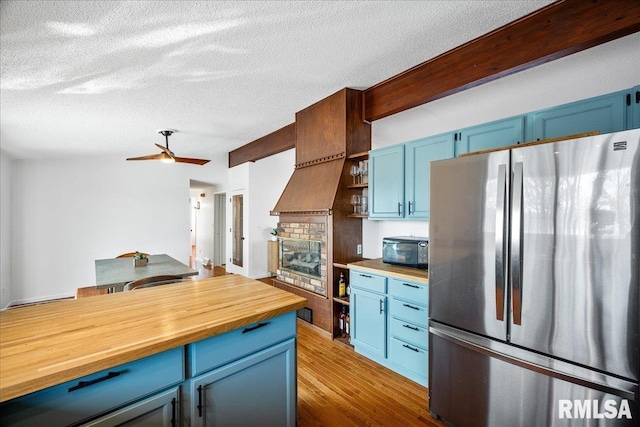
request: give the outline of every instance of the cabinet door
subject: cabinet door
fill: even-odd
[[[86,424],[83,424],[84,427],[107,427],[116,426],[139,427],[166,427],[179,426],[181,423],[179,417],[179,387],[176,387],[148,398],[119,410]]]
[[[386,358],[386,296],[364,291],[357,289],[352,289],[350,311],[352,343],[357,350],[364,350],[375,355]]]
[[[640,128],[640,86],[637,86],[632,89],[628,95],[629,97],[629,102],[627,106],[628,113],[627,128],[628,129]]]
[[[479,151],[506,146],[513,145],[524,142],[525,120],[525,116],[519,116],[471,127],[461,130],[456,138],[456,156],[465,153]]]
[[[447,134],[430,137],[415,141],[406,144],[405,151],[405,166],[406,170],[405,187],[406,219],[429,219],[429,191],[430,165],[431,161],[452,158],[454,154],[453,134]]]
[[[392,146],[370,151],[369,158],[369,218],[404,218],[404,182],[405,175],[404,164],[404,144]]]
[[[288,426],[292,427],[296,425],[296,363],[295,338],[281,343],[197,377],[191,381],[191,426],[236,426],[240,427],[255,426]]]
[[[559,137],[593,131],[599,131],[601,134],[625,130],[626,98],[627,91],[598,97],[536,112],[530,115],[533,122],[533,139],[538,140]]]

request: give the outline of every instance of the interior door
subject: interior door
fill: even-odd
[[[248,248],[247,242],[247,220],[246,209],[247,207],[245,190],[237,190],[229,193],[228,198],[228,215],[230,219],[228,231],[227,263],[226,268],[227,272],[231,273],[247,275],[247,261],[246,256]]]
[[[430,201],[431,217],[430,224],[429,299],[430,319],[445,324],[502,340],[506,340],[506,264],[502,261],[507,258],[505,239],[508,216],[509,177],[508,173],[509,151],[500,151],[491,153],[431,162]]]

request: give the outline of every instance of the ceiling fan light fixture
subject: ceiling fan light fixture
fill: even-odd
[[[159,160],[165,163],[186,163],[190,164],[203,165],[209,162],[211,160],[182,157],[176,157],[169,147],[168,137],[177,131],[174,129],[161,129],[156,131],[165,137],[165,146],[156,143],[155,145],[163,151],[157,154],[138,157],[128,158],[125,160]]]
[[[166,153],[164,152],[163,152],[159,155],[161,156],[160,160],[164,163],[175,163],[175,159]]]

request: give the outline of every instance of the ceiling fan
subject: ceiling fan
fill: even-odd
[[[155,145],[163,151],[157,154],[138,157],[127,158],[126,161],[137,160],[159,160],[168,163],[178,162],[179,163],[187,163],[201,165],[207,164],[210,160],[193,158],[179,157],[175,156],[173,152],[169,149],[168,138],[172,133],[178,132],[174,129],[163,129],[156,131],[165,137],[165,147],[156,143]]]

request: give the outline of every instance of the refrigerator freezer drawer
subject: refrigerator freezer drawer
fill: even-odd
[[[509,355],[510,346],[503,344],[481,346],[483,338],[475,339],[468,334],[432,323],[430,330],[429,364],[430,368],[429,377],[430,410],[432,414],[447,421],[456,426],[519,426],[526,427],[569,426],[637,426],[640,415],[638,407],[638,384],[578,367],[572,370],[568,364],[518,349]],[[521,356],[531,354],[530,360]],[[582,372],[583,376],[575,376],[577,372]],[[549,367],[562,368],[555,371]]]
[[[426,307],[413,303],[408,303],[391,297],[390,304],[390,314],[394,317],[402,319],[421,326],[428,327],[428,311]]]
[[[428,373],[428,352],[425,350],[394,338],[390,338],[389,355],[389,359],[394,363],[417,374],[422,377],[426,377]]]
[[[392,337],[398,338],[399,339],[426,349],[428,348],[428,329],[425,327],[421,327],[398,319],[392,318],[390,322],[390,329]]]

